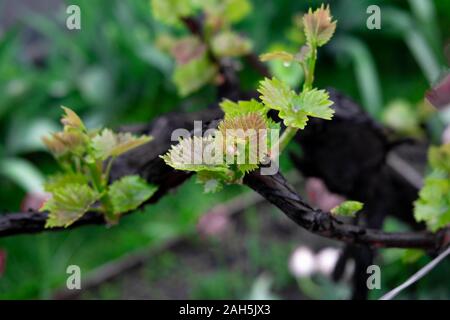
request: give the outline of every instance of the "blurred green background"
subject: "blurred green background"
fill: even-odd
[[[19,211],[26,195],[39,192],[44,177],[56,169],[54,161],[44,149],[39,137],[59,128],[60,104],[72,107],[91,127],[145,123],[160,114],[174,110],[195,111],[214,101],[215,88],[206,87],[185,99],[180,98],[171,80],[173,61],[154,44],[156,36],[167,28],[152,19],[149,0],[45,1],[0,0],[0,203],[2,213]],[[270,206],[263,206],[263,210],[247,209],[230,225],[243,227],[244,233],[229,232],[223,237],[206,239],[196,231],[199,217],[214,206],[249,191],[244,188],[231,187],[216,195],[204,195],[201,187],[191,181],[158,203],[124,219],[115,227],[90,226],[68,231],[16,236],[0,239],[4,268],[0,276],[0,299],[50,298],[65,285],[67,265],[80,265],[84,276],[93,273],[104,264],[139,250],[153,248],[183,236],[187,237],[182,251],[167,250],[157,254],[137,270],[82,294],[83,298],[237,298],[260,297],[297,298],[345,298],[349,287],[348,283],[334,284],[324,276],[314,276],[309,285],[299,285],[288,269],[289,256],[297,245],[307,245],[315,248],[339,245],[306,235]],[[383,120],[400,132],[422,136],[424,130],[418,125],[427,109],[422,104],[424,93],[448,67],[450,36],[450,2],[437,0],[383,1],[330,0],[333,15],[338,21],[336,36],[320,53],[316,78],[318,87],[334,87],[352,97],[377,119]],[[253,0],[254,11],[236,27],[253,41],[255,52],[259,54],[273,47],[294,48],[298,45],[298,32],[293,25],[294,16],[320,4],[321,1]],[[370,293],[374,299],[403,281],[430,259],[404,250],[387,250],[379,259],[383,272],[383,288]],[[449,261],[412,289],[403,294],[403,298],[450,298]],[[82,30],[65,29],[66,8],[71,3],[81,7]],[[366,28],[367,6],[377,3],[381,8],[382,30],[370,30]],[[426,118],[426,133],[436,140],[447,120],[432,114]],[[244,65],[239,77],[244,88],[253,89],[261,77]],[[296,72],[271,64],[271,70],[297,82]],[[269,246],[264,240],[263,235],[272,235]],[[398,228],[398,223],[394,221],[388,225]],[[290,230],[286,236],[280,236],[283,230]],[[284,159],[286,170],[290,164]]]

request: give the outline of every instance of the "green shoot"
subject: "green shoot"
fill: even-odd
[[[109,175],[113,161],[119,156],[150,141],[151,137],[145,136],[135,137],[129,133],[115,133],[108,129],[98,130],[87,130],[81,119],[70,109],[63,107],[65,113],[61,121],[64,126],[62,131],[54,133],[49,137],[44,137],[43,141],[61,166],[62,172],[54,175],[44,185],[46,191],[51,193],[51,198],[44,203],[40,211],[50,211],[45,227],[67,227],[83,216],[88,210],[97,211],[103,213],[108,223],[112,224],[117,222],[121,214],[137,208],[144,202],[156,191],[157,187],[148,184],[138,176],[126,176],[109,185]]]
[[[232,102],[226,99],[220,104],[225,114],[225,118],[220,124],[216,134],[203,138],[197,137],[180,140],[179,144],[173,147],[163,158],[167,164],[176,169],[197,172],[198,182],[205,184],[205,191],[218,191],[223,184],[240,183],[245,174],[256,169],[262,164],[274,161],[295,135],[299,129],[304,129],[310,116],[330,120],[333,116],[334,111],[330,107],[332,103],[327,92],[313,87],[314,71],[317,58],[317,48],[326,44],[330,40],[337,23],[332,21],[329,8],[323,6],[314,12],[310,10],[303,18],[304,30],[308,45],[300,49],[296,56],[281,51],[264,54],[260,57],[264,61],[279,59],[289,63],[293,62],[301,64],[306,76],[302,91],[298,93],[291,89],[288,84],[275,78],[262,80],[258,89],[260,94],[261,102],[255,100]],[[281,137],[274,138],[268,134],[272,128],[279,131],[280,125],[270,120],[267,116],[268,110],[276,110],[283,121],[286,128]],[[205,162],[203,149],[215,149],[215,161]],[[245,161],[236,162],[235,157]],[[267,140],[263,143],[256,143],[263,139]],[[266,132],[262,136],[257,132]],[[257,148],[251,148],[256,144]],[[218,150],[223,151],[220,155]]]
[[[419,198],[415,203],[414,213],[416,221],[424,221],[429,229],[433,232],[450,224],[450,144],[445,144],[439,147],[431,146],[429,152],[429,165],[431,170],[425,179],[424,185],[419,193]]]
[[[363,209],[364,205],[363,203],[356,201],[344,201],[344,202],[337,206],[332,209],[331,212],[334,215],[346,216],[351,217],[355,217],[357,212]]]

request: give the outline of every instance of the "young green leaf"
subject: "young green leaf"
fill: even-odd
[[[299,95],[295,96],[292,102],[292,107],[294,111],[299,110],[305,112],[309,116],[320,118],[327,120],[331,120],[335,111],[331,107],[333,103],[329,98],[329,94],[324,90],[311,89],[313,90],[305,90]]]
[[[60,157],[70,152],[78,154],[82,154],[85,149],[86,138],[85,134],[75,130],[66,130],[59,132],[54,133],[49,137],[42,137],[43,142],[52,154],[56,157]]]
[[[225,153],[234,157],[236,162],[237,168],[241,173],[247,173],[256,169],[259,167],[259,162],[258,155],[261,153],[259,149],[262,143],[267,143],[267,119],[259,114],[261,113],[248,113],[248,114],[226,119],[220,123],[218,128],[223,138],[224,143]]]
[[[197,173],[197,182],[205,184],[205,192],[214,192],[222,188],[222,184],[241,183],[245,174],[258,168],[261,161],[260,157],[262,153],[269,152],[271,140],[267,138],[267,129],[278,128],[277,124],[269,120],[259,112],[249,112],[247,111],[261,108],[260,104],[255,101],[244,104],[245,113],[240,115],[239,104],[226,100],[222,106],[226,111],[230,110],[235,116],[231,117],[226,113],[226,117],[219,125],[218,130],[214,136],[202,137],[197,136],[181,139],[178,144],[174,146],[162,157],[167,164],[178,170],[193,171]],[[204,150],[213,150],[211,161],[205,161],[205,155]],[[262,150],[265,142],[268,146]]]
[[[279,115],[280,118],[283,119],[284,124],[288,127],[291,127],[299,129],[304,129],[306,126],[309,119],[307,114],[305,111],[298,109],[288,108],[290,109],[284,109],[280,110]]]
[[[134,210],[151,197],[156,192],[157,188],[156,186],[148,184],[144,179],[136,175],[126,176],[112,183],[109,187],[108,193],[113,206],[113,213],[117,215],[123,213]]]
[[[241,101],[235,102],[225,99],[220,104],[220,106],[224,112],[225,116],[225,120],[232,118],[250,113],[254,113],[255,112],[260,114],[264,116],[267,114],[268,108],[261,103],[253,99],[246,101]]]
[[[226,119],[221,122],[218,127],[219,130],[225,138],[230,132],[233,135],[238,134],[242,135],[242,139],[247,133],[246,130],[251,130],[252,135],[256,133],[260,130],[267,130],[266,118],[262,116],[259,112],[251,112]],[[241,132],[237,133],[236,130],[244,130]]]
[[[43,138],[44,142],[55,155],[64,172],[56,174],[45,183],[45,190],[52,194],[51,199],[46,202],[42,209],[50,211],[47,223],[47,227],[68,226],[81,217],[98,200],[98,206],[94,209],[103,213],[108,221],[113,221],[116,210],[111,203],[108,182],[110,169],[114,158],[149,141],[150,137],[144,136],[136,137],[128,133],[113,133],[110,129],[99,130],[87,130],[79,117],[70,109],[64,108],[65,114],[62,120],[64,127],[63,131],[54,133],[51,138]],[[128,202],[124,201],[119,210],[130,208],[147,194],[148,188],[137,183],[134,185],[129,182],[127,191],[131,194]],[[117,195],[119,182],[113,187],[113,194]],[[112,159],[103,165],[103,160]]]
[[[419,193],[419,199],[414,203],[415,207],[414,214],[416,220],[425,222],[429,230],[434,232],[450,223],[450,175],[437,171],[435,171],[426,178],[424,186]]]
[[[299,96],[284,83],[274,78],[272,80],[266,79],[262,81],[258,90],[261,94],[261,100],[270,108],[280,111],[279,116],[283,119],[286,126],[302,129],[305,127],[309,116],[330,120],[334,114],[334,110],[329,107],[334,103],[329,100],[329,94],[324,90],[316,90],[318,89],[304,90]]]
[[[263,102],[267,106],[272,109],[279,110],[286,109],[290,107],[292,99],[295,95],[295,92],[289,88],[287,84],[275,78],[270,79],[266,78],[261,81],[259,86],[258,91],[261,95],[260,97]]]
[[[50,211],[46,223],[46,227],[67,227],[84,215],[96,201],[100,199],[100,194],[87,185],[72,183],[52,190],[52,197],[44,203],[40,211]]]
[[[215,164],[213,160],[212,163],[205,163],[203,155],[205,148],[212,147],[216,142],[213,137],[202,137],[194,136],[180,139],[179,143],[171,147],[171,148],[165,155],[161,157],[168,165],[178,170],[199,172],[200,171],[207,171],[227,173],[229,168],[223,163],[223,156]]]
[[[44,184],[44,191],[51,193],[60,189],[64,188],[64,186],[72,184],[87,185],[88,181],[87,177],[81,173],[68,172],[66,173],[59,173],[55,174],[48,179]]]
[[[65,111],[65,115],[62,117],[61,122],[65,127],[83,130],[85,130],[85,127],[83,122],[82,121],[74,111],[69,108],[62,106],[62,109]]]
[[[446,144],[439,147],[431,146],[428,155],[429,164],[431,168],[431,173],[425,179],[423,188],[419,191],[419,199],[415,201],[414,214],[416,220],[425,222],[427,226],[431,231],[435,231],[450,224],[450,144]]]
[[[336,21],[332,21],[332,17],[330,11],[329,6],[325,7],[323,4],[320,8],[315,10],[314,13],[311,8],[305,16],[304,14],[303,20],[304,30],[307,40],[308,44],[314,47],[317,46],[319,47],[325,45],[331,38],[336,28]]]
[[[108,129],[104,129],[99,133],[92,138],[92,147],[94,151],[94,157],[101,160],[105,160],[110,157],[116,157],[148,142],[152,140],[150,137],[143,135],[139,137],[135,137],[130,133],[115,133]]]
[[[362,210],[364,205],[363,203],[356,201],[345,201],[331,210],[331,213],[335,215],[347,216],[354,217],[358,211]]]

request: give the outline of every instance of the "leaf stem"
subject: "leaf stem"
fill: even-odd
[[[311,56],[308,60],[308,64],[306,69],[305,72],[306,74],[303,89],[304,90],[312,89],[313,84],[314,80],[315,67],[317,58],[317,46],[313,44],[312,46],[311,44]]]
[[[292,139],[296,134],[298,130],[297,128],[291,127],[287,127],[281,136],[277,144],[278,148],[278,154],[280,154],[286,147]],[[274,153],[276,150],[276,148],[272,148],[271,156],[273,157]]]
[[[105,183],[102,178],[102,174],[97,163],[88,163],[88,167],[92,177],[92,181],[95,188],[98,192],[102,194],[100,201],[103,208],[105,216],[109,224],[113,224],[113,223],[117,222],[117,217],[114,215],[111,200],[108,194],[107,182]]]
[[[107,191],[106,190],[100,199],[100,200],[104,209],[105,216],[108,223],[111,224],[116,224],[118,219],[118,216],[115,215],[113,210],[113,206],[109,195]]]
[[[116,157],[111,157],[109,160],[107,165],[106,168],[104,176],[105,182],[104,180],[105,185],[107,185],[109,181],[110,171],[111,171],[112,165]]]
[[[308,90],[312,89],[314,78],[315,67],[317,58],[317,47],[314,43],[311,46],[311,57],[307,60],[307,65],[303,65],[305,73],[305,81],[303,86],[303,90]],[[286,147],[292,139],[296,134],[299,128],[287,127],[281,136],[278,142],[278,152],[281,153]],[[274,151],[276,150],[272,149]],[[272,154],[273,156],[273,151]]]
[[[92,179],[93,184],[95,188],[98,192],[102,192],[103,190],[103,185],[101,179],[101,172],[100,174],[96,163],[88,163],[89,172],[90,172]]]

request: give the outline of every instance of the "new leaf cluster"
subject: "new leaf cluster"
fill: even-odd
[[[153,16],[158,20],[173,27],[181,26],[183,19],[195,19],[202,14],[200,29],[197,33],[176,38],[169,34],[161,34],[157,42],[160,48],[170,53],[175,59],[175,67],[173,78],[175,84],[181,96],[187,96],[209,83],[220,84],[223,80],[219,73],[218,60],[239,57],[249,53],[252,47],[251,41],[231,29],[232,24],[238,22],[248,15],[251,10],[250,0],[151,0]]]
[[[178,144],[174,146],[162,157],[168,165],[178,170],[197,172],[197,182],[204,184],[205,192],[215,192],[220,190],[224,184],[241,183],[245,174],[258,168],[260,162],[265,162],[270,156],[271,147],[275,142],[267,134],[271,128],[279,131],[279,125],[271,120],[266,116],[267,110],[263,104],[255,100],[235,102],[226,99],[220,104],[226,116],[220,123],[217,130],[213,133],[204,137],[195,136],[180,139]],[[207,160],[205,155],[210,156],[211,160]],[[215,152],[220,149],[220,153]]]
[[[178,170],[193,171],[197,173],[197,180],[205,185],[205,191],[215,191],[220,190],[223,184],[240,183],[245,174],[258,168],[261,163],[266,163],[274,159],[294,135],[296,131],[305,127],[310,116],[330,120],[333,116],[334,111],[331,107],[332,103],[327,92],[316,88],[312,86],[314,70],[317,57],[316,49],[329,41],[335,29],[336,22],[332,20],[329,9],[323,6],[314,12],[310,10],[303,18],[304,22],[304,31],[309,44],[305,47],[300,49],[299,54],[295,56],[282,52],[269,53],[262,56],[261,60],[281,59],[288,62],[295,61],[301,64],[307,76],[302,91],[298,93],[291,89],[288,84],[275,78],[262,80],[258,89],[260,95],[261,102],[254,100],[233,102],[225,99],[220,105],[225,115],[224,119],[218,126],[219,135],[211,135],[207,137],[197,137],[182,139],[168,153],[162,157],[167,164]],[[279,130],[281,125],[270,120],[267,116],[268,110],[276,110],[287,128],[279,140],[267,139],[267,152],[264,157],[260,157],[256,163],[247,160],[256,159],[249,147],[250,142],[258,139],[254,134],[260,130],[274,129]],[[231,145],[224,143],[223,158],[219,158],[216,162],[204,163],[201,151],[218,143],[218,136],[225,137],[232,131],[240,130],[244,132],[251,129],[253,133],[246,136],[235,136],[236,145]],[[226,161],[231,157],[237,156],[245,151],[245,163],[237,163]]]
[[[438,147],[433,145],[429,150],[428,160],[430,168],[430,172],[426,177],[422,188],[419,193],[419,198],[415,203],[414,213],[416,221],[424,221],[429,229],[433,232],[450,224],[450,143]]]
[[[45,183],[45,190],[52,195],[42,206],[41,211],[49,211],[46,227],[67,227],[79,219],[87,212],[91,210],[102,212],[109,223],[116,223],[121,214],[136,209],[156,191],[157,187],[146,183],[143,179],[136,175],[125,176],[109,185],[109,172],[115,158],[129,151],[150,141],[151,137],[145,136],[136,137],[128,133],[114,133],[110,129],[96,130],[87,130],[83,122],[71,109],[63,107],[65,113],[61,121],[64,126],[62,131],[54,133],[49,137],[44,137],[43,141],[55,157],[63,171],[54,175]]]

